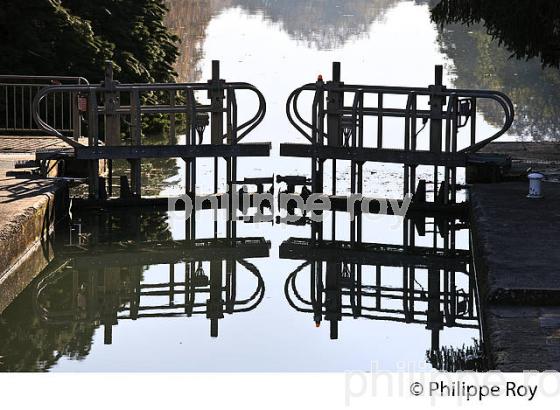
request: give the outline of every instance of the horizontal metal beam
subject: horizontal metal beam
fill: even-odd
[[[468,203],[443,204],[435,202],[428,202],[412,201],[406,211],[406,217],[416,216],[427,217],[442,217],[444,216],[462,218],[468,215]],[[390,202],[397,203],[400,210],[403,206],[403,200],[397,199],[378,198],[378,200],[374,200],[368,203],[369,214],[380,214],[383,210],[383,214],[392,215],[396,215],[392,205],[387,204],[387,209],[382,210],[379,200],[385,200],[385,203]],[[330,202],[332,211],[343,212],[350,212],[349,206],[349,197],[342,195],[328,196]],[[362,201],[354,201],[354,213],[361,212]]]
[[[280,145],[280,155],[282,156],[329,159],[352,160],[362,162],[373,162],[394,163],[412,165],[434,165],[456,167],[466,166],[468,155],[460,153],[453,153],[421,151],[409,151],[394,149],[362,148],[354,147],[338,147],[321,145],[299,144],[286,143]]]
[[[103,266],[146,265],[168,264],[195,261],[226,260],[237,260],[253,258],[264,258],[269,256],[271,243],[263,238],[257,237],[252,238],[222,239],[211,239],[172,241],[153,241],[138,243],[118,243],[97,245],[91,249],[87,250],[76,248],[66,248],[63,252],[63,257],[72,258],[74,267],[87,269],[92,267]]]
[[[87,209],[100,208],[107,209],[130,208],[141,208],[163,210],[185,211],[185,204],[183,197],[150,197],[110,198],[105,200],[99,199],[73,198],[72,203],[73,209]],[[200,203],[200,209],[205,210],[214,209],[212,198],[216,199],[218,209],[227,209],[229,206],[229,195],[225,193],[210,194],[206,195],[199,194],[195,197],[191,193],[187,194],[194,208],[197,204],[197,198]],[[253,199],[258,193],[250,192],[246,194],[252,203]]]
[[[266,157],[270,155],[271,143],[243,143],[245,144],[223,145],[204,144],[202,145],[153,145],[131,146],[110,146],[88,147],[75,147],[76,159],[86,160],[107,159],[131,159],[154,158],[186,158],[209,157]]]
[[[406,248],[402,246],[372,243],[352,243],[348,241],[318,241],[313,245],[312,240],[307,238],[291,238],[280,245],[279,256],[283,259],[331,262],[339,262],[354,263],[362,265],[377,266],[411,267],[422,268],[445,269],[460,272],[467,272],[466,266],[469,260],[470,254],[467,250],[444,251],[426,247],[410,247]]]

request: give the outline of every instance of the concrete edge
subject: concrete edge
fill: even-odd
[[[48,264],[54,256],[52,249],[51,236],[54,229],[55,222],[66,215],[69,203],[68,196],[68,189],[66,184],[58,183],[53,185],[52,189],[39,195],[34,204],[23,209],[10,221],[3,225],[0,229],[0,314],[8,306]]]

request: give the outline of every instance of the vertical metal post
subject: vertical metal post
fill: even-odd
[[[131,93],[131,129],[132,145],[138,146],[141,145],[141,135],[142,131],[141,118],[141,101],[139,91],[136,90]],[[139,198],[141,197],[141,160],[139,159],[129,160],[131,168],[131,190],[133,195]]]
[[[229,189],[228,206],[227,204],[228,212],[226,223],[226,235],[228,239],[231,238],[232,232],[232,222],[236,211],[233,208],[233,198],[235,187],[232,181],[236,181],[233,178],[233,168],[236,164],[234,162],[232,157],[228,157],[226,160],[226,176],[227,186]],[[235,91],[230,89],[227,91],[226,108],[227,144],[230,145],[234,143],[233,136],[233,125],[234,95]],[[226,270],[229,274],[230,270],[229,261],[228,260]]]
[[[208,92],[208,98],[210,99],[211,107],[211,144],[223,144],[223,109],[224,89],[223,87],[224,81],[220,79],[220,62],[216,60],[212,60],[212,78],[208,81],[211,87]]]
[[[429,102],[430,106],[430,151],[435,152],[441,152],[442,148],[442,130],[443,108],[445,101],[445,97],[441,95],[436,94],[441,93],[446,89],[443,85],[443,67],[440,65],[435,65],[435,84],[430,86],[429,87],[431,93]]]
[[[445,104],[445,97],[441,93],[447,88],[443,86],[443,66],[439,65],[435,65],[435,84],[428,87],[431,93],[429,102],[430,106],[430,152],[442,152],[442,130],[443,108]],[[437,164],[434,168],[434,187],[434,200],[437,195],[438,185],[438,167]]]
[[[186,145],[193,146],[196,144],[196,102],[193,89],[187,89],[187,102],[188,106],[187,123]],[[196,193],[196,158],[182,158],[185,162],[185,190],[186,195],[190,195],[194,204]],[[190,217],[186,217],[185,228],[187,239],[195,239],[196,227],[195,221],[196,217],[196,212],[193,211]],[[194,273],[194,263],[192,263],[191,269]]]
[[[381,296],[382,268],[380,265],[376,265],[375,268],[375,273],[376,281],[375,279],[376,295],[376,307],[377,309],[381,309]]]
[[[417,95],[415,94],[413,98],[412,104],[411,133],[411,140],[410,151],[416,151],[417,147],[417,123],[416,125],[417,119]],[[416,192],[416,175],[417,165],[412,165],[410,172],[410,193],[413,194]]]
[[[312,143],[316,145],[324,145],[324,112],[325,108],[324,99],[324,82],[322,77],[320,74],[316,82],[317,89],[313,106],[312,121]],[[315,156],[311,156],[311,190],[315,193],[322,193],[324,188],[323,183],[324,159],[319,159]],[[313,223],[311,226],[311,235],[313,242],[317,239],[322,240],[323,222],[318,223]]]
[[[176,144],[176,115],[173,111],[170,115],[170,127],[169,131],[170,141],[171,144]],[[170,105],[171,109],[174,109],[176,104],[176,90],[171,90],[173,91],[169,91],[169,95]]]
[[[172,307],[174,305],[175,293],[175,266],[172,262],[169,266],[169,281],[170,285],[169,302]]]
[[[105,114],[105,145],[110,146],[114,146],[121,145],[121,127],[120,116],[117,112],[120,106],[120,98],[119,94],[115,89],[117,82],[114,81],[113,63],[107,60],[105,70],[104,86],[105,92],[104,96]],[[112,194],[113,172],[112,159],[108,159],[108,192],[111,197]]]
[[[440,308],[440,298],[441,292],[440,273],[439,269],[428,269],[428,299],[427,322],[426,329],[431,330],[432,342],[432,351],[439,349],[439,334],[443,327],[443,315]]]
[[[223,133],[224,131],[223,116],[224,111],[223,106],[223,101],[225,96],[224,91],[224,81],[220,79],[220,62],[217,60],[212,60],[212,78],[209,80],[210,88],[208,92],[208,98],[210,99],[211,109],[210,121],[211,131],[211,144],[216,145],[223,145]],[[214,157],[214,193],[218,193],[219,157]],[[215,217],[215,237],[217,234],[217,217]],[[217,209],[213,212],[217,213]]]
[[[210,263],[210,295],[207,304],[207,318],[210,319],[211,325],[211,337],[218,337],[218,321],[224,317],[223,309],[222,290],[222,260],[212,260]]]
[[[473,97],[471,100],[471,110],[470,117],[471,121],[470,134],[471,145],[474,145],[476,142],[476,125],[477,103],[477,99]]]
[[[113,64],[111,61],[107,61],[105,70],[104,89],[105,121],[105,145],[110,146],[120,145],[120,135],[121,131],[120,124],[120,116],[117,111],[120,106],[120,99],[118,93],[115,89],[116,83],[114,80]]]
[[[344,94],[340,90],[336,90],[336,88],[340,88],[343,84],[341,81],[341,67],[339,62],[334,62],[332,67],[333,71],[333,77],[332,81],[328,83],[327,108],[327,133],[328,145],[333,146],[342,146],[342,141],[341,111],[344,101]]]
[[[330,146],[335,146],[339,147],[343,145],[342,113],[342,109],[344,105],[344,92],[339,89],[344,85],[341,81],[341,67],[340,62],[333,62],[332,69],[332,80],[327,85],[328,92],[327,95],[327,144]],[[337,190],[337,181],[336,177],[337,167],[337,160],[332,158],[332,183],[331,194],[336,196]],[[332,212],[332,240],[336,240],[335,226],[336,224],[336,211]]]
[[[326,313],[325,318],[330,324],[330,338],[334,340],[338,338],[338,323],[341,319],[341,307],[340,276],[340,263],[332,262],[327,262],[326,277],[326,302]]]
[[[93,147],[98,146],[98,109],[96,92],[93,90],[89,92],[88,101],[88,146]],[[92,199],[99,199],[99,160],[96,159],[88,161],[88,166],[89,198]]]
[[[117,312],[119,304],[120,272],[120,268],[103,268],[104,298],[104,302],[102,310],[102,322],[104,326],[104,344],[108,345],[112,344],[112,327],[118,324],[117,316]]]

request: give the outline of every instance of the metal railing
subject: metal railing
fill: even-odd
[[[0,75],[0,133],[22,135],[44,133],[43,128],[34,121],[34,110],[38,111],[42,117],[52,124],[61,134],[70,135],[77,139],[80,135],[81,120],[78,105],[78,96],[76,92],[71,93],[63,92],[53,92],[38,105],[34,107],[33,103],[36,96],[43,88],[55,85],[87,85],[88,81],[83,77],[49,76]]]
[[[368,161],[375,162],[399,163],[404,165],[403,195],[414,194],[419,183],[416,178],[418,165],[433,166],[432,181],[435,202],[440,202],[446,206],[456,202],[457,181],[456,168],[467,166],[469,156],[506,133],[514,120],[514,106],[506,95],[498,91],[450,89],[443,85],[443,66],[436,66],[435,84],[425,87],[395,87],[345,84],[340,77],[340,63],[333,63],[333,81],[324,82],[321,76],[317,82],[304,85],[291,92],[286,104],[286,112],[291,125],[312,144],[281,144],[280,155],[312,158],[312,190],[317,193],[323,187],[323,168],[325,160],[332,160],[333,174],[336,174],[336,160],[351,160],[351,192],[361,194],[363,187],[363,164]],[[492,100],[500,106],[504,114],[503,126],[491,135],[481,138],[477,129],[477,106],[480,100]],[[392,134],[387,139],[386,119],[402,119],[403,134],[391,127]],[[309,94],[311,116],[305,119],[300,110],[300,97],[304,94]],[[427,126],[429,131],[427,149],[420,144],[419,135]],[[444,178],[440,181],[438,167],[444,167]],[[332,180],[332,195],[336,195],[337,182]],[[468,126],[468,136],[460,133],[461,129]]]
[[[204,130],[209,124],[212,129],[212,144],[221,143],[235,144],[239,142],[262,122],[266,112],[266,102],[261,92],[251,84],[243,82],[227,82],[219,79],[219,68],[208,83],[162,83],[140,84],[122,84],[112,79],[112,71],[106,78],[104,83],[91,85],[57,85],[44,88],[37,93],[33,105],[33,116],[40,129],[51,135],[59,137],[75,147],[84,145],[68,139],[62,131],[42,115],[41,107],[47,99],[57,94],[78,94],[87,99],[88,146],[98,146],[103,134],[105,145],[121,145],[120,136],[120,120],[124,119],[130,127],[132,145],[141,145],[142,127],[142,115],[169,115],[172,138],[176,136],[175,116],[179,114],[186,114],[188,119],[197,119],[188,121],[189,139],[187,145],[196,145],[202,143]],[[258,106],[255,114],[249,119],[239,124],[237,106],[237,92],[243,90],[253,92],[257,96]],[[199,104],[197,96],[201,92],[206,92],[211,104]],[[155,95],[163,96],[158,103],[143,103],[143,98]],[[213,116],[208,124],[200,118],[205,115]],[[225,125],[221,118],[225,113],[226,119]],[[223,99],[227,102],[224,108]],[[99,123],[105,126],[100,128]]]
[[[384,137],[382,121],[384,117],[402,118],[406,121],[404,138],[405,148],[413,149],[417,121],[438,120],[445,120],[445,146],[450,150],[454,147],[457,152],[474,152],[505,134],[512,124],[514,117],[514,108],[510,99],[503,93],[497,91],[481,90],[449,89],[439,84],[423,88],[417,87],[400,87],[341,84],[340,79],[325,83],[322,79],[315,83],[310,83],[298,88],[291,93],[286,104],[286,113],[291,124],[309,141],[314,144],[324,144],[320,136],[328,140],[329,134],[324,123],[330,115],[340,116],[343,133],[347,138],[343,143],[350,146],[364,146],[367,142],[363,126],[365,117],[377,117],[377,131],[375,141],[378,149],[383,148]],[[504,113],[504,122],[499,131],[478,142],[476,132],[476,113],[477,101],[482,99],[492,100],[499,104]],[[312,108],[312,122],[306,121],[299,111],[299,98],[305,91],[314,93]],[[351,96],[352,105],[345,105],[342,101],[338,107],[325,107],[325,96],[343,93]],[[457,138],[459,129],[466,125],[470,118],[470,145],[459,150]],[[418,100],[422,97],[441,100],[441,112],[437,113],[432,109],[418,109]],[[406,106],[402,108],[384,107],[384,101],[393,96],[407,96]],[[376,105],[367,105],[364,101],[367,95],[376,96]],[[327,104],[332,103],[330,99]]]
[[[104,83],[92,85],[59,85],[47,87],[38,92],[33,103],[33,114],[35,121],[44,132],[59,138],[74,148],[73,153],[76,158],[89,161],[88,178],[90,199],[106,199],[104,192],[111,198],[113,190],[112,160],[125,159],[130,162],[130,190],[121,188],[121,192],[127,192],[127,197],[141,198],[141,162],[143,158],[183,158],[187,163],[187,193],[196,191],[196,157],[214,157],[215,175],[218,175],[218,158],[225,158],[227,182],[237,179],[237,156],[269,156],[270,144],[237,144],[263,121],[266,111],[265,98],[257,88],[245,82],[230,82],[220,79],[219,61],[212,61],[212,78],[205,83],[121,84],[113,79],[112,64],[107,65]],[[56,94],[79,95],[86,100],[87,146],[68,136],[41,114],[41,107],[49,97]],[[170,142],[165,146],[146,143],[143,130],[145,116],[169,117]],[[239,120],[237,95],[240,91],[254,93],[258,102],[254,114],[247,119]],[[186,141],[180,145],[176,144],[177,122],[179,114],[186,122]],[[99,159],[108,160],[108,185],[105,191],[105,180],[99,182]],[[210,139],[205,141],[205,132],[209,128]],[[123,124],[128,127],[128,133],[121,132]],[[218,181],[216,176],[214,187],[218,193]],[[126,141],[122,134],[128,134]]]

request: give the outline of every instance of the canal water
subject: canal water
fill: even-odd
[[[363,240],[387,255],[380,264],[361,261],[360,297],[351,292],[358,278],[348,263],[341,265],[347,281],[340,290],[345,304],[336,339],[331,339],[328,317],[314,301],[310,261],[284,258],[279,247],[290,238],[310,238],[310,226],[237,223],[237,237],[244,249],[235,255],[211,239],[225,235],[221,223],[215,232],[211,211],[200,211],[196,218],[198,242],[185,244],[185,219],[182,212],[146,213],[131,211],[76,213],[57,232],[57,258],[0,317],[0,369],[14,371],[344,371],[348,370],[429,371],[446,367],[432,353],[445,352],[456,359],[472,353],[482,341],[476,314],[476,290],[468,274],[469,231],[459,220],[422,219],[419,223],[390,215],[364,220]],[[342,62],[342,80],[348,83],[425,87],[433,82],[435,64],[444,64],[444,83],[459,88],[492,88],[511,94],[522,117],[503,140],[557,139],[555,75],[535,62],[514,62],[479,26],[438,28],[430,19],[430,1],[368,0],[276,0],[170,0],[169,25],[182,40],[182,53],[177,68],[181,81],[206,81],[210,76],[211,60],[220,59],[222,79],[251,82],[267,97],[267,118],[244,142],[272,142],[271,158],[241,159],[238,176],[309,175],[309,161],[278,156],[280,142],[304,142],[285,117],[285,101],[292,90],[305,83],[314,82],[319,74],[329,79],[332,61]],[[364,169],[366,196],[402,198],[402,166],[369,163]],[[155,192],[165,197],[185,192],[184,163],[154,164]],[[477,121],[480,139],[497,131],[502,120],[495,106],[480,106]],[[406,246],[411,230],[416,244],[426,251],[414,272],[395,256]],[[446,325],[439,329],[443,319],[429,313],[430,276],[441,275],[437,296]],[[213,181],[212,161],[199,161],[199,191],[207,192]],[[326,213],[327,221],[336,225],[336,240],[348,241],[348,220]],[[398,148],[402,140],[401,123],[387,123],[387,135],[396,135],[391,145]],[[256,102],[240,95],[240,115],[248,117]],[[346,167],[339,167],[336,174],[341,192],[349,185]],[[440,253],[453,254],[452,267],[427,256]],[[438,233],[447,229],[456,231],[452,246]],[[541,112],[529,107],[528,101],[540,104]],[[339,256],[334,250],[329,264]]]

